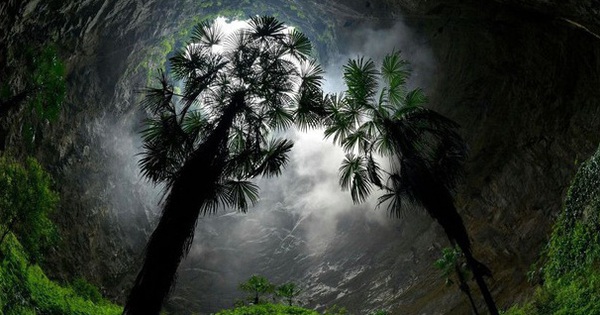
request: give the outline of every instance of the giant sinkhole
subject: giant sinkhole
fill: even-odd
[[[11,63],[11,47],[32,43],[53,43],[67,66],[67,98],[57,123],[47,126],[34,153],[60,183],[61,207],[55,217],[64,236],[60,247],[51,253],[46,266],[53,278],[68,280],[81,275],[101,287],[109,297],[123,302],[139,265],[146,240],[158,220],[162,188],[149,184],[139,174],[140,125],[145,117],[139,106],[140,90],[152,82],[157,69],[168,66],[168,58],[185,44],[195,23],[220,17],[232,22],[256,15],[271,15],[307,34],[326,73],[325,89],[340,90],[342,65],[350,58],[361,56],[379,58],[393,50],[400,50],[413,69],[410,85],[423,88],[430,99],[427,106],[457,121],[470,149],[464,179],[457,193],[457,206],[473,238],[474,250],[495,274],[489,285],[501,308],[532,294],[525,275],[545,242],[578,162],[589,157],[597,145],[599,120],[600,21],[592,1],[573,2],[519,1],[323,1],[301,0],[227,1],[80,0],[70,2],[10,1],[0,6],[2,47],[0,62]],[[337,184],[337,171],[344,153],[325,140],[319,131],[297,132],[290,165],[279,179],[261,182],[261,200],[246,214],[225,210],[200,219],[191,252],[180,267],[178,281],[165,308],[175,314],[197,311],[206,314],[228,306],[241,297],[236,285],[253,274],[262,274],[277,282],[292,280],[303,284],[303,304],[318,309],[338,304],[361,314],[380,308],[399,313],[465,313],[470,308],[458,290],[443,289],[443,280],[432,264],[448,244],[442,230],[426,215],[416,210],[399,219],[390,218],[383,209],[374,210],[372,202],[356,206]],[[17,149],[20,143],[7,143]]]

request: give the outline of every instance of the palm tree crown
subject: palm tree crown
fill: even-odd
[[[232,206],[244,211],[258,199],[258,187],[250,181],[257,176],[277,176],[287,162],[292,142],[272,135],[272,130],[283,130],[295,123],[304,128],[318,124],[323,95],[321,89],[322,69],[310,56],[312,48],[306,36],[271,17],[252,17],[243,28],[226,35],[217,23],[202,22],[194,30],[191,43],[171,58],[171,76],[182,84],[181,93],[165,72],[160,72],[158,87],[145,89],[142,104],[150,116],[142,133],[144,144],[140,166],[143,174],[155,183],[165,183],[167,189],[161,218],[147,245],[145,259],[125,306],[124,314],[157,314],[172,285],[179,262],[189,251],[198,215],[216,211],[219,206]]]
[[[345,189],[349,189],[354,202],[359,203],[364,201],[376,187],[385,191],[379,198],[379,204],[387,203],[392,215],[401,216],[403,201],[408,200],[420,205],[421,201],[414,188],[416,184],[410,176],[402,176],[403,173],[410,171],[408,165],[417,166],[426,170],[447,190],[453,191],[464,160],[466,151],[464,143],[455,130],[457,124],[432,110],[422,107],[428,100],[421,89],[406,90],[405,84],[410,73],[407,62],[401,58],[399,52],[394,52],[384,57],[380,71],[378,71],[373,60],[361,58],[349,61],[344,67],[344,80],[347,86],[345,93],[330,96],[327,108],[329,114],[325,134],[343,147],[347,154],[340,168],[340,185]],[[376,160],[377,156],[390,157],[390,168],[386,171]]]
[[[224,161],[220,199],[208,204],[207,210],[216,210],[217,201],[246,210],[247,204],[229,194],[240,188],[249,194],[245,196],[254,201],[256,186],[241,181],[258,175],[271,176],[278,175],[287,161],[286,154],[293,145],[289,140],[271,137],[271,130],[286,129],[297,121],[303,126],[313,126],[318,120],[314,110],[321,102],[322,94],[320,87],[322,76],[322,69],[310,56],[312,48],[307,36],[294,29],[289,29],[282,23],[271,17],[252,17],[246,27],[226,36],[217,23],[202,22],[194,30],[191,43],[171,58],[171,72],[174,79],[184,82],[182,92],[176,93],[176,88],[163,71],[159,72],[160,87],[146,89],[143,105],[151,115],[142,134],[144,142],[144,150],[140,164],[143,174],[154,182],[164,182],[170,187],[186,161],[217,132],[226,132],[227,143],[218,154]],[[231,120],[219,131],[218,127],[227,116]]]

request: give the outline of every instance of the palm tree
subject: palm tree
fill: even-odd
[[[292,282],[289,282],[284,284],[277,287],[275,292],[277,296],[281,297],[281,298],[285,299],[289,306],[292,306],[294,298],[298,296],[302,291],[300,288],[298,288],[296,284]]]
[[[275,287],[268,279],[263,276],[257,275],[252,275],[247,281],[239,284],[239,289],[252,294],[248,299],[253,301],[254,306],[255,305],[259,304],[260,300],[260,296],[264,294],[272,293],[275,291]]]
[[[404,210],[420,206],[441,225],[452,244],[461,248],[492,315],[498,313],[495,304],[482,276],[491,272],[473,257],[469,237],[463,222],[454,205],[453,191],[457,183],[466,155],[466,145],[456,131],[457,124],[434,111],[423,107],[427,100],[421,89],[406,90],[405,84],[410,73],[407,62],[403,60],[398,52],[392,52],[383,59],[381,70],[377,71],[374,60],[362,58],[351,60],[344,67],[344,78],[347,88],[345,93],[328,97],[325,137],[330,137],[345,149],[347,155],[340,168],[340,186],[350,191],[353,201],[359,203],[366,200],[375,187],[383,191],[378,200],[378,206],[386,203],[393,216],[400,217]],[[391,158],[387,171],[376,160],[377,155]]]
[[[194,30],[191,43],[170,59],[172,77],[183,84],[181,95],[163,71],[159,74],[159,87],[146,89],[142,104],[149,114],[143,133],[144,149],[140,163],[143,174],[155,183],[164,183],[166,188],[161,218],[146,247],[144,262],[125,305],[124,314],[158,314],[162,304],[171,289],[179,263],[189,250],[199,214],[214,213],[218,207],[234,207],[244,211],[258,199],[258,187],[250,181],[257,176],[278,176],[288,160],[287,154],[293,145],[291,141],[273,136],[270,130],[284,130],[295,122],[302,127],[312,126],[318,122],[316,111],[322,103],[321,81],[322,77],[321,67],[309,57],[312,47],[306,36],[271,17],[253,17],[247,22],[247,26],[226,36],[217,23],[202,22]]]

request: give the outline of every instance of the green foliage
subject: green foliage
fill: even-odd
[[[295,283],[291,282],[289,282],[284,284],[277,287],[275,291],[276,295],[286,300],[287,301],[289,306],[292,306],[293,302],[293,299],[298,296],[301,292],[301,290],[297,287]]]
[[[7,315],[36,314],[61,315],[117,315],[122,313],[122,308],[100,298],[95,302],[90,300],[89,295],[90,288],[88,284],[88,296],[82,296],[71,287],[63,287],[48,279],[39,266],[30,264],[28,260],[23,247],[13,235],[9,233],[1,247],[3,260],[0,264],[0,313]]]
[[[32,149],[35,143],[36,136],[40,135],[41,128],[49,122],[56,120],[59,114],[66,92],[65,66],[58,56],[56,47],[52,45],[42,46],[31,44],[31,46],[14,48],[11,58],[12,67],[8,71],[7,78],[0,78],[0,116],[5,117],[10,113],[18,113],[18,119],[12,119],[11,133],[22,139],[27,148]]]
[[[566,197],[563,211],[556,222],[548,244],[541,262],[540,275],[543,279],[543,285],[539,287],[531,301],[522,306],[514,306],[505,313],[510,315],[533,314],[600,314],[600,304],[597,299],[600,294],[600,245],[599,241],[600,223],[600,148],[589,160],[582,164],[573,181]]]
[[[274,285],[266,278],[262,276],[258,275],[252,275],[247,281],[239,284],[239,289],[245,292],[251,293],[252,295],[248,297],[248,300],[252,300],[254,304],[258,304],[261,302],[260,299],[261,296],[266,294],[273,293],[275,289]]]
[[[217,313],[214,315],[319,315],[316,311],[306,309],[299,307],[293,306],[289,306],[278,304],[270,304],[266,303],[268,304],[263,304],[237,307],[237,308],[229,310],[224,310]]]
[[[87,300],[97,303],[101,302],[103,298],[98,288],[81,278],[77,278],[71,283],[71,287],[74,292],[81,297]]]
[[[389,312],[388,312],[384,310],[378,310],[373,312],[372,312],[368,315],[389,315]]]
[[[54,210],[58,201],[58,196],[51,188],[51,181],[50,177],[33,158],[29,158],[22,164],[5,157],[0,157],[0,242],[11,232],[18,238],[33,262],[39,261],[43,251],[56,242],[58,237],[55,226],[48,217]]]
[[[65,72],[65,66],[59,58],[55,47],[51,46],[46,46],[38,52],[31,53],[31,69],[33,85],[37,92],[31,99],[31,107],[39,119],[48,120],[52,121],[57,118],[66,93]]]
[[[327,308],[323,314],[326,315],[347,315],[348,313],[347,309],[343,307],[341,307],[337,305],[333,305],[333,306]]]
[[[453,248],[451,247],[447,247],[442,250],[442,255],[439,259],[434,262],[434,266],[442,272],[442,276],[446,278],[446,285],[450,285],[454,284],[454,280],[451,278],[455,275],[457,268],[457,263],[463,279],[469,279],[469,272],[462,258],[463,257],[462,253],[458,247]]]
[[[18,314],[25,313],[26,309],[31,309],[31,300],[29,288],[27,284],[27,261],[24,253],[15,239],[13,235],[8,235],[5,242],[1,245],[2,253],[2,260],[0,264],[0,307],[3,314]]]
[[[446,285],[450,285],[454,283],[452,279],[451,280],[451,276],[455,271],[455,267],[459,257],[460,253],[458,249],[454,248],[447,247],[442,250],[442,257],[435,261],[434,265],[437,269],[441,270],[443,275],[446,279]]]
[[[600,229],[600,149],[591,159],[583,163],[577,173],[567,194],[563,211],[556,222],[547,250],[547,261],[544,273],[546,281],[552,281],[568,274],[575,275],[580,275],[587,270],[589,266],[600,261],[599,233]]]
[[[561,281],[550,285],[545,285],[537,289],[535,294],[531,301],[522,306],[514,306],[504,313],[506,315],[544,315],[548,314],[563,315],[577,315],[600,314],[600,303],[598,303],[598,296],[600,296],[600,272],[595,268],[589,268],[585,277],[582,276],[569,279],[561,279]]]

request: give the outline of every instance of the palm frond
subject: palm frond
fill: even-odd
[[[304,61],[300,62],[300,77],[301,81],[300,85],[300,89],[321,89],[322,84],[323,80],[324,71],[320,65],[316,60],[310,59],[312,60]]]
[[[296,96],[296,102],[297,106],[294,112],[294,117],[297,125],[300,130],[305,130],[311,128],[315,128],[320,126],[322,121],[326,116],[322,91],[321,89],[311,88],[304,88]]]
[[[346,95],[348,99],[348,103],[351,105],[355,104],[359,107],[369,107],[373,103],[373,99],[378,89],[378,80],[379,74],[372,59],[366,60],[362,57],[358,59],[351,59],[344,67],[344,72],[343,77],[347,86]]]
[[[171,72],[176,80],[184,80],[190,76],[194,76],[197,72],[202,70],[205,66],[205,61],[208,57],[210,53],[206,49],[199,45],[192,44],[180,49],[169,59],[171,67]]]
[[[229,206],[236,208],[245,213],[250,205],[254,205],[258,201],[259,197],[259,190],[258,186],[253,183],[249,181],[239,181],[231,180],[224,183],[225,189],[226,189],[227,199]]]
[[[250,33],[253,38],[257,38],[265,40],[269,38],[280,39],[284,37],[284,33],[285,27],[284,23],[279,21],[275,17],[269,16],[255,16],[250,18],[250,21],[248,22],[250,29]]]
[[[312,46],[307,36],[303,33],[293,28],[289,34],[287,35],[283,41],[283,45],[286,49],[289,54],[298,60],[304,60],[308,58],[311,54],[312,50]]]
[[[156,78],[160,84],[160,88],[153,88],[149,87],[140,91],[145,95],[141,102],[141,107],[149,111],[154,115],[167,112],[174,114],[175,112],[173,85],[169,81],[164,71],[161,68],[158,72],[158,77]]]
[[[221,44],[224,34],[221,26],[213,21],[202,21],[195,26],[192,35],[192,43],[204,45],[210,47]]]
[[[334,143],[342,145],[345,139],[355,130],[353,121],[352,121],[340,113],[336,113],[331,115],[324,133],[326,139],[333,136],[333,141]]]
[[[372,183],[370,182],[365,160],[362,156],[351,154],[347,154],[339,169],[340,178],[339,183],[343,190],[350,190],[351,196],[354,203],[356,204],[364,202],[370,194],[372,189]]]
[[[389,102],[395,105],[401,104],[404,86],[410,73],[408,69],[408,62],[400,57],[400,52],[394,51],[384,57],[381,70],[382,76],[387,87],[387,94]]]
[[[362,153],[366,151],[370,146],[370,138],[368,134],[363,130],[359,129],[355,131],[348,134],[343,140],[341,144],[345,152],[352,152],[356,149]]]
[[[381,177],[380,172],[381,174],[381,169],[379,165],[375,160],[371,152],[366,158],[367,160],[366,167],[369,180],[371,182],[376,186],[381,189],[383,189],[384,188]]]
[[[394,140],[387,135],[389,134],[382,134],[375,138],[373,145],[373,148],[375,152],[382,156],[392,156],[398,153],[398,148],[397,148]]]
[[[204,200],[200,207],[200,213],[204,215],[216,213],[219,208],[223,208],[228,206],[232,204],[231,195],[230,197],[228,186],[222,183],[214,183],[212,186],[212,191]]]
[[[275,129],[283,130],[287,129],[293,125],[294,121],[294,114],[292,110],[285,106],[277,105],[269,106],[269,109],[267,113],[268,121],[269,126]]]
[[[191,141],[195,143],[205,138],[210,131],[211,131],[213,127],[209,120],[202,114],[200,110],[194,110],[187,115],[181,125],[182,130],[189,136]]]
[[[261,175],[266,177],[279,176],[289,160],[288,154],[293,146],[293,142],[287,139],[272,139],[263,150],[259,167],[256,168],[255,175]]]
[[[413,90],[412,90],[406,94],[404,101],[404,106],[409,107],[418,107],[422,106],[427,103],[427,98],[422,89],[418,88]]]

